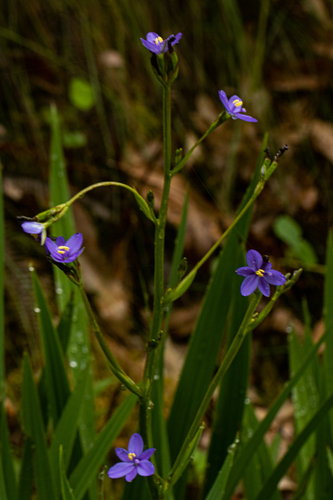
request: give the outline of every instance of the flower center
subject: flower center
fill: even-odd
[[[235,99],[233,102],[233,104],[237,107],[239,107],[243,105],[243,101],[242,101],[239,99]]]
[[[132,462],[136,457],[136,454],[134,453],[130,453],[129,452],[128,457]]]
[[[57,250],[58,253],[61,254],[65,254],[65,252],[70,250],[70,248],[66,246],[59,246]]]
[[[163,42],[163,41],[162,37],[158,36],[160,37],[157,37],[154,41],[155,44],[157,45]]]
[[[265,272],[264,270],[260,269],[258,269],[255,273],[257,276],[262,277],[263,277],[263,276]]]

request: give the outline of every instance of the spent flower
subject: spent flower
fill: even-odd
[[[182,36],[182,33],[178,33],[177,35],[171,35],[166,39],[164,39],[154,32],[149,32],[146,36],[146,40],[141,38],[142,43],[149,51],[158,55],[164,54],[168,49],[169,42],[172,46],[178,43]]]
[[[251,250],[247,252],[246,258],[248,266],[239,268],[235,271],[239,275],[245,277],[245,279],[242,283],[241,288],[241,293],[243,296],[247,296],[254,292],[258,288],[263,295],[267,297],[270,295],[270,285],[281,286],[287,281],[284,275],[278,271],[272,269],[272,265],[267,258],[261,256],[260,253],[255,250]]]
[[[83,238],[81,233],[76,233],[67,240],[62,236],[57,237],[55,242],[50,238],[46,238],[45,244],[46,252],[50,255],[53,260],[57,262],[66,264],[72,262],[83,252],[84,248],[82,248]]]
[[[32,235],[36,240],[36,241],[40,241],[41,245],[43,245],[45,241],[46,235],[46,230],[44,224],[36,222],[31,221],[26,221],[21,224],[23,231],[27,233]]]
[[[232,119],[240,119],[249,122],[257,122],[258,120],[250,116],[243,114],[247,111],[243,106],[243,101],[236,95],[234,95],[228,100],[226,93],[222,89],[218,92],[221,101],[225,108],[227,113],[231,115]]]
[[[110,468],[108,472],[108,476],[113,479],[125,476],[126,481],[130,482],[135,478],[138,473],[141,476],[150,476],[154,474],[155,470],[154,465],[148,460],[156,450],[154,448],[150,448],[144,451],[143,450],[143,440],[140,434],[136,433],[129,439],[128,450],[120,448],[116,448],[115,451],[118,457],[121,461]]]

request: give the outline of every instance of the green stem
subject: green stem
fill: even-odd
[[[123,370],[115,359],[105,341],[103,336],[90,305],[89,301],[82,285],[83,284],[78,284],[79,288],[82,299],[90,321],[92,328],[99,343],[101,348],[109,362],[111,370],[114,374],[131,392],[135,394],[140,398],[142,397],[142,391],[134,382]]]
[[[224,110],[223,112],[219,114],[215,121],[213,122],[209,128],[202,136],[192,147],[187,153],[184,157],[175,167],[172,171],[171,174],[172,176],[179,172],[187,162],[191,156],[196,147],[200,145],[207,136],[216,128],[230,117]]]
[[[165,230],[171,181],[171,116],[170,93],[170,87],[166,84],[163,88],[163,134],[164,156],[164,183],[159,217],[156,221],[155,230],[155,239],[154,258],[155,262],[154,271],[154,297],[153,314],[150,341],[147,347],[147,356],[144,373],[143,382],[143,395],[140,404],[139,411],[140,429],[142,436],[148,447],[152,447],[151,422],[151,404],[152,386],[156,363],[157,356],[157,352],[156,348],[160,340],[164,309],[163,299],[164,295],[164,252]],[[163,488],[159,488],[154,482],[148,480],[150,491],[153,498],[163,498]]]
[[[263,189],[265,184],[265,180],[266,179],[262,178],[255,188],[254,192],[249,200],[243,208],[235,218],[232,223],[221,236],[217,241],[202,258],[194,267],[188,275],[179,283],[175,289],[167,292],[166,297],[166,302],[175,300],[184,293],[191,284],[199,268],[203,265],[219,246],[232,230],[241,218],[254,202],[259,195]],[[181,293],[177,294],[177,290],[181,290]]]
[[[167,489],[169,484],[172,483],[173,477],[176,472],[178,467],[183,462],[183,456],[194,437],[201,423],[203,417],[215,390],[220,383],[235,357],[239,350],[243,342],[248,331],[248,326],[250,323],[254,312],[261,298],[261,294],[253,294],[249,306],[237,333],[230,347],[226,353],[222,363],[211,383],[204,397],[193,421],[189,431],[185,439],[167,480],[165,488]]]
[[[130,191],[135,195],[138,195],[137,191],[129,186],[125,184],[119,182],[109,181],[104,181],[106,182],[101,182],[91,185],[84,189],[79,192],[66,203],[68,207],[72,204],[78,199],[82,197],[88,192],[94,189],[99,187],[110,186],[117,186],[122,187]]]

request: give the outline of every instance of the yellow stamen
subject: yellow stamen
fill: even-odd
[[[260,277],[264,277],[263,276],[265,272],[264,270],[260,269],[256,271],[255,274]]]
[[[132,459],[136,458],[136,454],[134,453],[129,453],[128,456],[130,460],[134,460]]]
[[[243,101],[242,101],[239,99],[235,99],[233,102],[233,104],[237,107],[241,106],[243,105]]]
[[[65,254],[65,251],[69,251],[70,249],[69,247],[65,246],[59,246],[57,252],[60,254]]]
[[[160,36],[156,38],[154,42],[155,42],[156,46],[158,43],[162,43],[163,41],[162,36],[161,38]]]

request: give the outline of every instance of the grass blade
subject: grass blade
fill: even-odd
[[[317,428],[321,422],[333,405],[333,393],[317,412],[298,436],[290,447],[288,451],[273,472],[256,498],[256,500],[270,500],[280,480],[287,471],[301,449],[311,435]]]
[[[333,320],[329,327],[321,338],[308,353],[302,365],[289,382],[285,388],[277,398],[273,405],[264,419],[261,423],[250,440],[244,447],[236,458],[234,466],[230,474],[225,495],[222,500],[227,500],[231,497],[251,458],[256,451],[273,421],[276,415],[293,388],[316,357],[320,345],[331,335],[333,335]]]
[[[81,500],[92,480],[96,478],[98,470],[102,463],[113,442],[121,430],[129,416],[138,398],[134,394],[130,394],[116,411],[96,439],[93,446],[86,454],[75,469],[70,477],[70,484],[73,489],[76,500]]]
[[[236,451],[236,443],[230,447],[226,458],[223,465],[218,474],[205,500],[222,500],[225,489],[230,472],[233,465],[234,456]]]
[[[64,463],[63,456],[63,448],[64,447],[60,446],[59,451],[59,466],[60,474],[61,486],[62,500],[75,500],[75,498],[73,494],[73,490],[71,489],[70,485],[66,476]]]
[[[33,379],[33,375],[29,359],[26,355],[23,362],[22,402],[22,406],[23,424],[25,432],[32,440],[35,447],[33,460],[34,466],[34,471],[37,485],[38,495],[41,499],[57,500],[56,490],[56,486],[53,475],[48,456],[46,442],[43,429],[43,422],[36,388]]]
[[[56,426],[70,393],[69,385],[65,368],[61,345],[55,329],[53,325],[52,320],[46,301],[44,294],[42,290],[36,273],[32,271],[33,286],[37,305],[39,312],[38,316],[44,351],[46,364],[45,369],[47,389],[48,398],[50,402],[54,428]]]
[[[7,419],[3,401],[0,401],[0,441],[1,445],[0,450],[0,464],[2,464],[2,469],[4,476],[4,487],[10,500],[15,500],[17,497],[17,487],[13,463],[13,459],[11,451],[9,435],[7,423]]]
[[[26,440],[24,447],[23,456],[21,463],[21,468],[20,472],[18,490],[18,494],[17,498],[20,500],[31,500],[34,483],[33,466],[33,441],[28,437]]]

